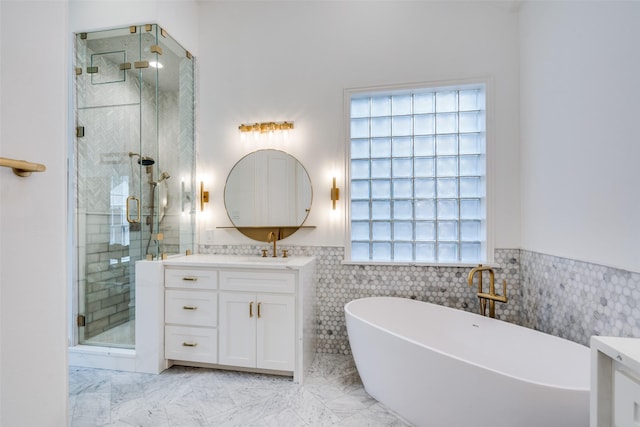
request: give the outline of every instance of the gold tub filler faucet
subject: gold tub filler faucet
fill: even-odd
[[[469,286],[473,286],[473,280],[475,275],[478,274],[478,290],[477,294],[479,301],[480,314],[484,316],[486,315],[486,310],[487,300],[489,303],[489,317],[495,318],[495,301],[507,303],[506,280],[503,280],[503,295],[497,295],[495,291],[495,272],[493,268],[480,264],[469,272],[468,281]],[[489,271],[489,284],[490,286],[489,293],[485,293],[483,290],[483,271]]]

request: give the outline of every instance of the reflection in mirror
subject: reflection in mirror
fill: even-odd
[[[279,150],[265,149],[251,153],[238,161],[229,174],[225,187],[224,195],[226,211],[233,225],[244,233],[243,228],[253,227],[268,228],[297,228],[301,226],[309,214],[312,200],[312,192],[311,183],[307,172],[299,161],[292,156]]]

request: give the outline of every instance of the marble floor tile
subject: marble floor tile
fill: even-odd
[[[70,391],[69,402],[71,427],[122,427],[126,426],[157,427],[223,427],[227,426],[294,427],[355,426],[393,427],[409,425],[365,393],[351,356],[318,354],[302,385],[294,383],[287,377],[200,368],[175,366],[159,375],[132,373],[86,368],[70,367],[69,387]]]

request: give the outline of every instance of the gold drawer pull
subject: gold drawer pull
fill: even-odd
[[[182,280],[185,281],[192,281],[194,282],[198,280],[198,278],[196,277],[183,277]]]
[[[250,302],[249,307],[249,316],[252,317],[253,317],[253,302]]]
[[[197,343],[190,343],[184,342],[183,341],[182,346],[187,347],[196,347],[197,345]]]
[[[257,309],[257,317],[260,318],[261,316],[261,304],[262,303],[258,302]]]
[[[185,310],[197,310],[198,307],[196,306],[183,306],[182,308]]]

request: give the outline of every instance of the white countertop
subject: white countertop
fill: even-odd
[[[640,373],[640,338],[612,337],[603,337],[595,336],[591,338],[591,348],[606,354],[606,355],[633,370]]]
[[[305,266],[314,260],[314,257],[300,256],[279,257],[275,258],[269,256],[265,257],[258,255],[231,255],[209,254],[193,254],[195,255],[170,257],[162,262],[167,266],[188,267],[232,267],[255,268],[280,269],[299,269]]]

